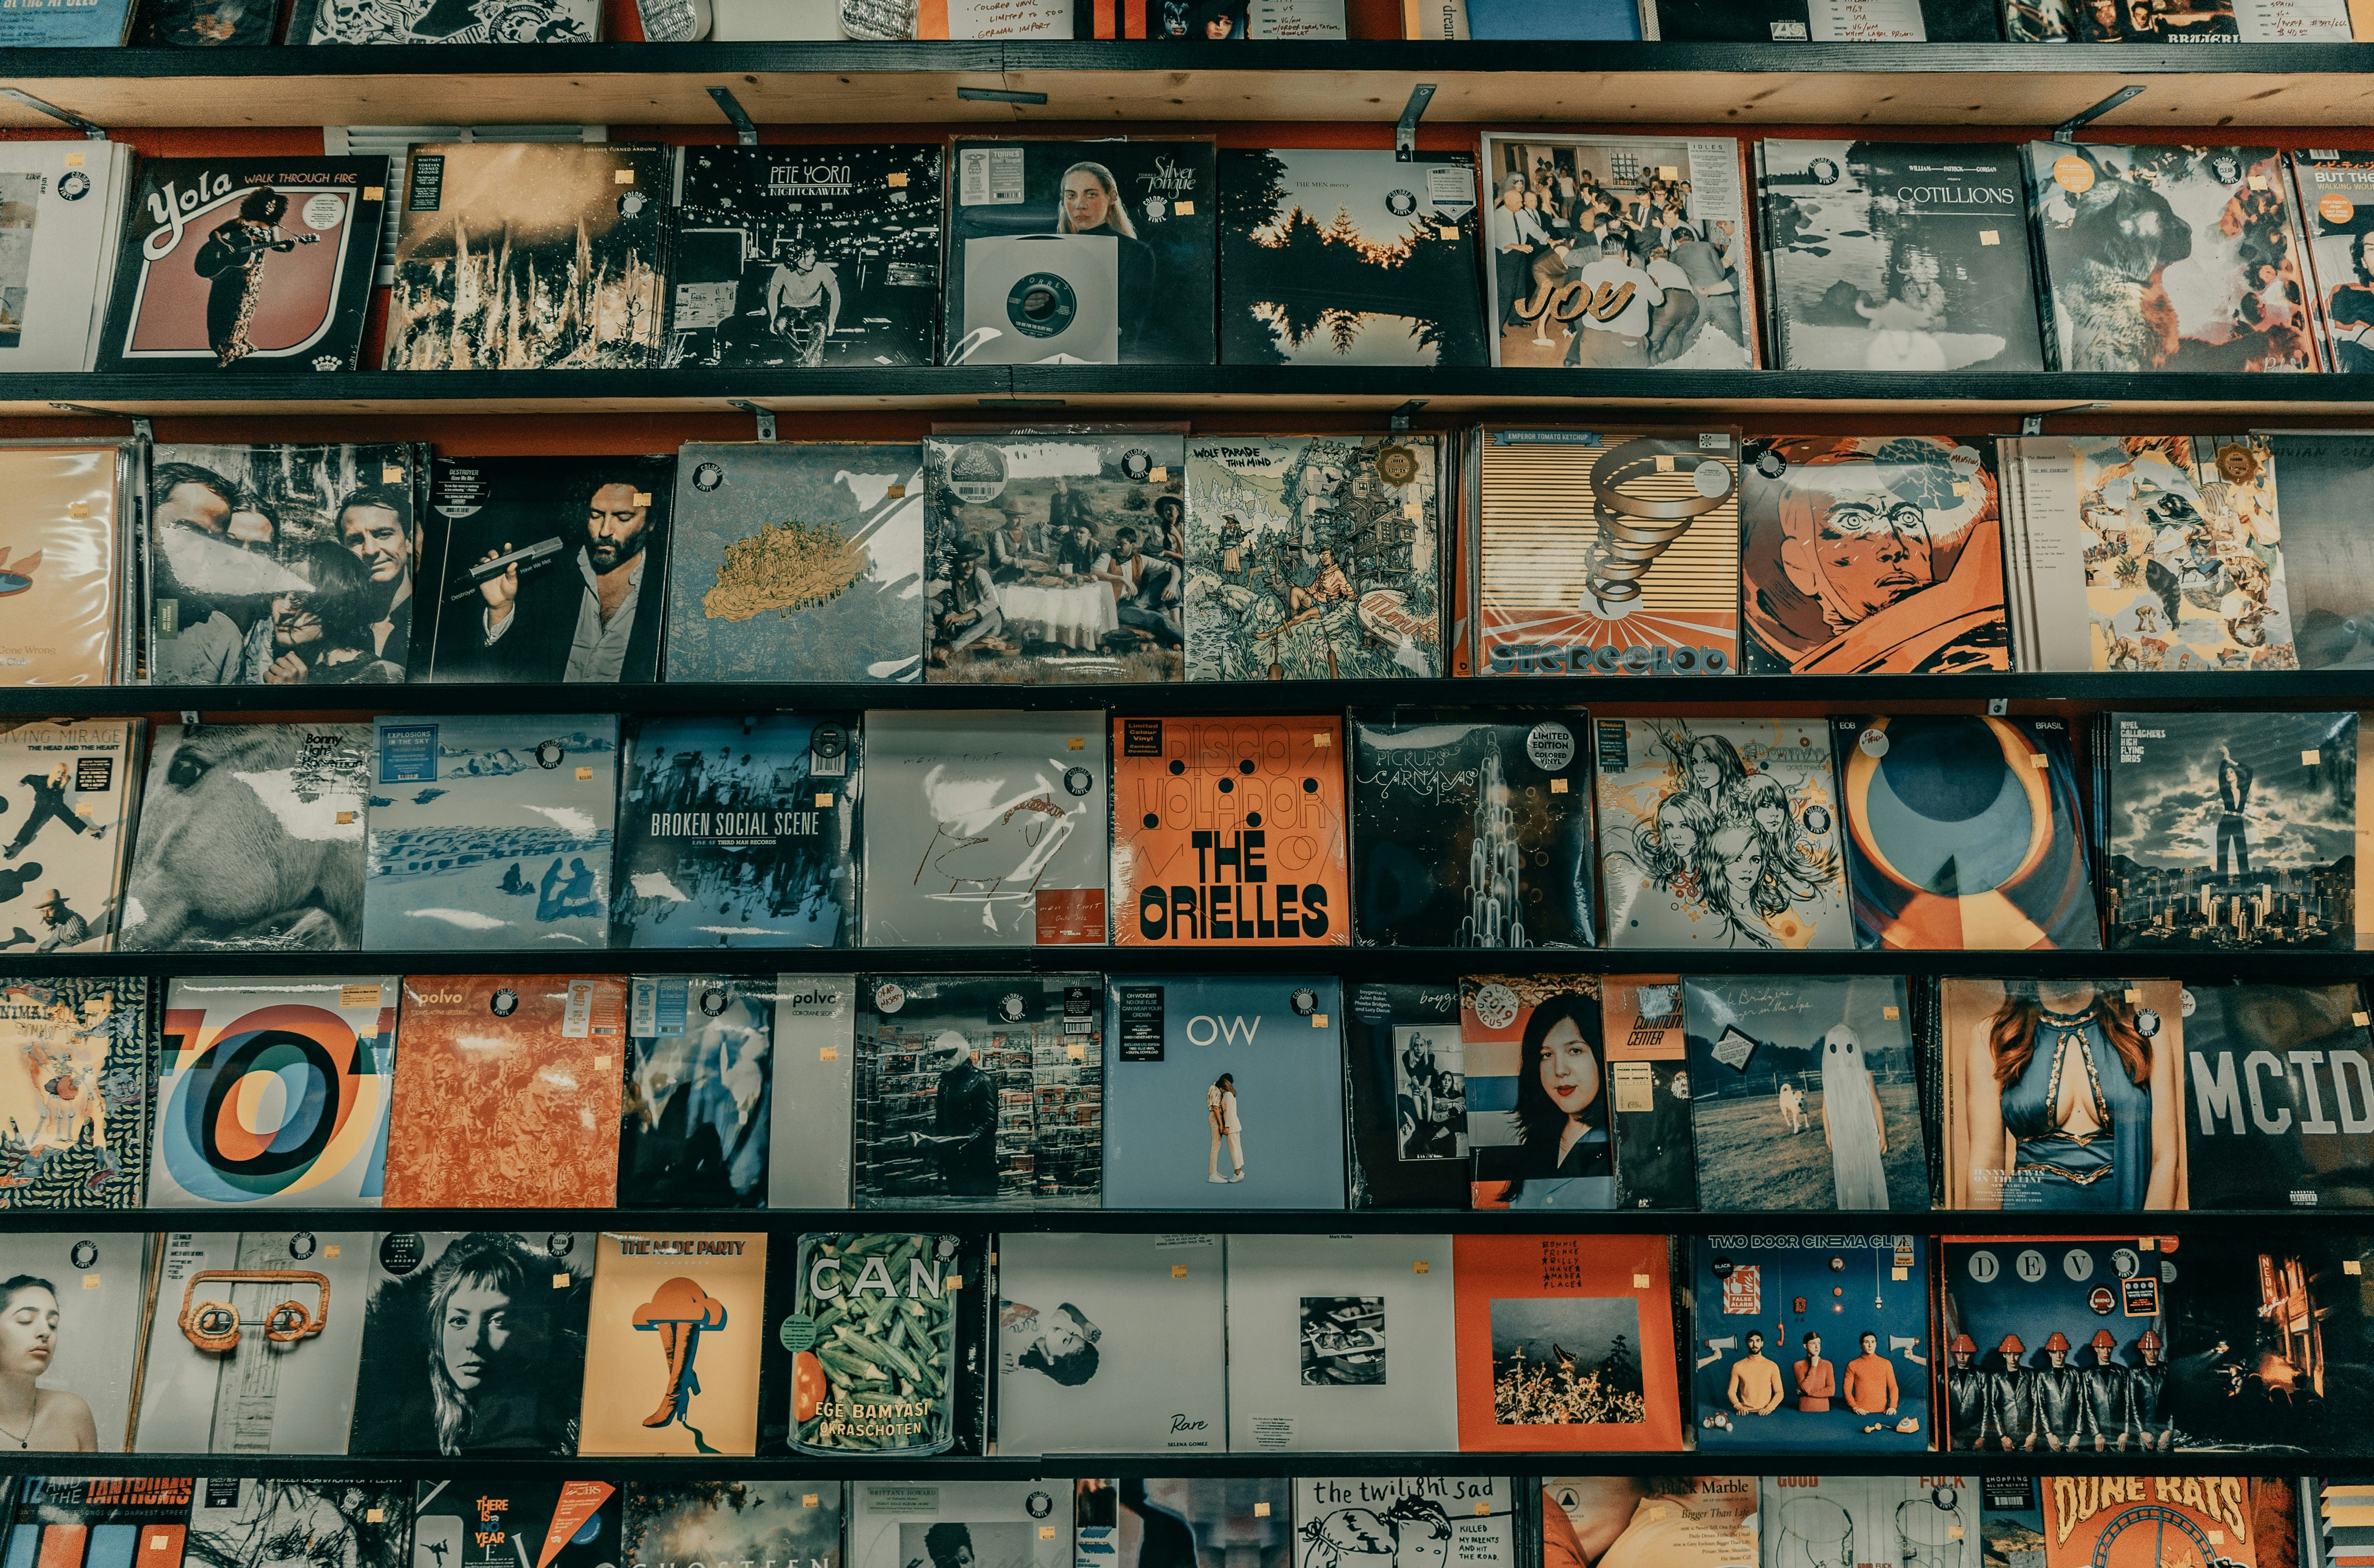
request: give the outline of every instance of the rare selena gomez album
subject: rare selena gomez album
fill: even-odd
[[[386,206],[387,160],[383,158],[144,158],[128,202],[108,319],[95,367],[99,371],[288,373],[292,370],[350,371],[356,365]]]

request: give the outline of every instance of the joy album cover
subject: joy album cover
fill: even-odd
[[[149,1159],[154,1063],[148,1024],[150,983],[145,977],[81,977],[20,979],[0,989],[0,1210],[138,1209]]]

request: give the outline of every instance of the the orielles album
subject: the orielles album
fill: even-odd
[[[22,947],[36,955],[48,953],[102,953],[113,951],[135,813],[134,780],[142,720],[29,720],[0,733],[0,953]]]
[[[0,987],[0,1211],[139,1208],[150,1152],[153,1059],[148,1030],[149,980],[137,976],[24,978]]]
[[[1079,1234],[1017,1234],[999,1237],[997,1329],[997,1445],[1003,1457],[1079,1452],[1115,1454],[1223,1453],[1227,1451],[1224,1239],[1216,1235],[1119,1235]]]
[[[23,1449],[113,1453],[125,1452],[130,1408],[135,1390],[135,1362],[145,1305],[145,1262],[150,1238],[134,1234],[79,1235],[71,1231],[13,1235],[1,1246],[0,1327],[10,1346],[9,1364],[0,1370],[12,1407],[29,1411],[31,1419],[18,1439]]]
[[[1457,1346],[1460,1444],[1462,1451],[1673,1451],[1681,1447],[1666,1246],[1663,1237],[1627,1237],[1461,1235],[1453,1238],[1458,1319]]]
[[[773,1017],[781,988],[769,980],[715,976],[637,976],[629,984],[628,1047],[619,1153],[618,1206],[623,1209],[699,1209],[757,1208],[768,1205],[773,1132],[775,1046]]]
[[[2374,1208],[2374,1033],[2368,1033],[2365,996],[2357,985],[2193,984],[2185,988],[2192,1010],[2185,1023],[2192,1089],[2184,1123],[2193,1209]]]
[[[754,1455],[757,1441],[760,1346],[765,1333],[766,1233],[602,1233],[587,1329],[586,1379],[577,1452],[586,1455]]]
[[[134,667],[129,636],[138,618],[132,539],[127,538],[127,520],[136,512],[139,446],[127,440],[32,441],[0,441],[0,479],[11,499],[7,519],[0,524],[0,596],[9,600],[9,614],[0,630],[0,683],[8,685],[100,685],[127,676]]]

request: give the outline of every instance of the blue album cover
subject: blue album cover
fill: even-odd
[[[606,948],[617,787],[617,718],[597,715],[376,719],[367,807],[367,864],[362,946],[374,952],[471,948],[548,949],[559,962],[570,948]]]
[[[825,948],[854,946],[857,941],[855,848],[860,825],[861,743],[856,715],[645,719],[629,739],[625,759],[615,922],[624,945],[646,948]]]
[[[2168,1336],[2180,1269],[2151,1237],[1940,1237],[1941,1330],[1945,1341],[1944,1435],[1951,1450],[1985,1452],[2167,1451],[2172,1445]]]
[[[1930,1416],[1931,1353],[1927,1240],[1909,1235],[1801,1235],[1703,1236],[1694,1242],[1695,1304],[1691,1383],[1698,1448],[1924,1453],[1934,1442]]]
[[[769,981],[714,976],[637,977],[629,987],[629,1045],[622,1102],[618,1189],[620,1209],[714,1209],[766,1207],[771,1136],[774,988]]]
[[[101,4],[45,6],[0,9],[0,49],[47,47],[112,47],[123,44],[132,7],[131,0],[107,0]]]
[[[1344,1081],[1339,986],[1333,977],[1282,977],[1115,979],[1110,984],[1106,1034],[1105,1202],[1111,1208],[1223,1210],[1345,1208]]]

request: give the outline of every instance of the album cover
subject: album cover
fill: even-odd
[[[0,152],[0,370],[75,372],[90,369],[105,318],[104,283],[112,274],[132,170],[132,150],[126,143],[78,141],[18,141]],[[128,0],[110,0],[109,4],[17,9],[0,20],[0,48],[120,45],[132,7]]]
[[[1105,1202],[1115,1209],[1338,1210],[1346,1206],[1345,1108],[1340,989],[1334,978],[1314,976],[1111,977],[1106,1030]]]
[[[191,1510],[184,1562],[208,1568],[268,1568],[287,1561],[290,1542],[301,1542],[307,1561],[361,1568],[406,1568],[415,1487],[410,1481],[298,1480],[201,1477]]]
[[[563,943],[594,950],[608,946],[610,876],[617,798],[617,717],[609,714],[511,717],[453,715],[424,720],[381,718],[374,720],[373,768],[366,818],[369,879],[364,902],[363,945],[380,951],[433,950],[465,945],[527,947]]]
[[[2029,217],[2035,235],[2049,369],[2074,371],[2246,372],[2320,369],[2281,151],[2264,146],[2121,146],[2042,142],[2026,146]]]
[[[629,982],[628,1042],[619,1154],[618,1206],[622,1209],[723,1209],[766,1207],[770,1187],[774,1061],[773,1024],[783,979],[709,976],[636,977]]]
[[[855,976],[799,974],[776,976],[772,993],[771,1108],[765,1206],[773,1209],[824,1210],[851,1208],[851,1134],[853,1100]]]
[[[2290,171],[2297,186],[2314,310],[2328,369],[2344,373],[2374,372],[2374,253],[2368,238],[2374,230],[2374,158],[2362,152],[2327,149],[2295,149],[2289,156]]]
[[[2268,433],[2230,442],[2261,458],[2279,486],[2284,599],[2294,654],[2301,669],[2364,668],[2374,664],[2374,545],[2357,526],[2357,500],[2374,481],[2374,444],[2349,431]],[[2374,369],[2374,285],[2369,285],[2367,369]]]
[[[2306,1541],[2299,1560],[2314,1568],[2356,1568],[2374,1557],[2374,1482],[2305,1477],[2299,1483],[2307,1493],[2302,1511]]]
[[[2184,1476],[2098,1475],[2037,1477],[1999,1473],[1984,1478],[1983,1546],[1988,1562],[2025,1560],[2044,1568],[2124,1568],[2179,1561],[2229,1564],[2234,1568],[2286,1568],[2301,1561],[2296,1484],[2288,1479]]]
[[[2348,949],[2356,944],[2354,926],[2357,716],[2353,712],[2237,714],[2172,711],[2105,715],[2098,756],[2103,912],[2110,948],[2124,951]]]
[[[1860,1568],[1930,1568],[1931,1564],[1978,1567],[1985,1559],[1973,1546],[1982,1517],[1981,1489],[1992,1477],[1932,1476],[1792,1476],[1761,1478],[1761,1562],[1765,1568],[1793,1568],[1800,1563],[1852,1562]]]
[[[361,1378],[373,1396],[357,1404],[349,1453],[393,1456],[456,1456],[471,1453],[522,1452],[565,1457],[576,1450],[596,1238],[590,1233],[395,1233],[373,1235],[360,1363]],[[416,1544],[439,1539],[425,1495]],[[417,1561],[415,1568],[437,1568],[433,1561]]]
[[[1747,222],[1745,149],[1733,137],[1575,135],[1531,132],[1487,133],[1482,139],[1489,256],[1486,298],[1494,330],[1495,366],[1702,369],[1754,369],[1760,363],[1756,260]]]
[[[852,1125],[852,1197],[859,1209],[1097,1208],[1102,1163],[1105,996],[1099,975],[1052,974],[1038,976],[873,976],[862,981],[856,1024],[855,1106]]]
[[[675,149],[648,144],[572,143],[420,144],[411,147],[405,176],[382,369],[643,369],[660,359],[665,312],[667,206]]]
[[[11,602],[0,637],[0,685],[76,686],[116,684],[133,668],[128,644],[135,614],[130,520],[137,513],[136,467],[142,456],[135,441],[82,439],[72,441],[0,441],[0,479],[11,499],[7,518],[0,523],[0,599]]]
[[[355,1305],[364,1293],[372,1238],[369,1233],[170,1233],[160,1237],[147,1346],[141,1362],[135,1451],[159,1454],[345,1454],[355,1409],[363,1324]]]
[[[1344,1236],[1234,1235],[1228,1238],[1228,1408],[1231,1453],[1454,1450],[1459,1444],[1452,1363],[1444,1352],[1454,1343],[1452,1240],[1443,1235]]]
[[[1083,428],[1073,432],[952,434],[924,443],[931,503],[926,521],[926,612],[931,621],[926,678],[933,683],[1004,684],[1176,682],[1183,676],[1184,439],[1175,431]]]
[[[2245,1234],[2188,1237],[2179,1252],[2184,1286],[2169,1294],[2168,1408],[2177,1449],[2329,1456],[2368,1452],[2357,1409],[2374,1366],[2374,1329],[2363,1296],[2361,1275],[2374,1254],[2374,1238],[2364,1235],[2287,1235],[2274,1238]]]
[[[847,1546],[848,1568],[1069,1568],[1073,1561],[1072,1486],[1066,1479],[1027,1481],[944,1483],[927,1489],[858,1481],[851,1483]]]
[[[925,644],[925,506],[922,449],[915,443],[688,443],[680,449],[676,474],[675,560],[668,576],[665,673],[671,681],[921,681]]]
[[[615,1484],[608,1481],[511,1479],[503,1486],[503,1497],[489,1497],[483,1482],[441,1480],[418,1481],[413,1541],[415,1568],[605,1568],[620,1560],[622,1500]]]
[[[27,1476],[18,1482],[8,1501],[9,1526],[6,1550],[11,1561],[46,1564],[53,1568],[113,1568],[137,1552],[144,1568],[182,1568],[194,1484],[190,1478]]]
[[[623,1072],[611,1054],[625,1049],[626,982],[614,977],[512,976],[415,977],[405,978],[386,1193],[387,1208],[610,1208],[617,1199]]]
[[[1211,364],[1216,360],[1213,302],[1217,291],[1216,148],[1209,139],[1045,139],[1005,141],[960,136],[952,142],[942,363],[1095,363]]]
[[[767,1235],[723,1233],[630,1234],[604,1232],[600,1237],[587,1332],[586,1375],[578,1447],[580,1455],[756,1455],[760,1346],[764,1333]]]
[[[0,47],[11,49],[59,47],[108,48],[124,43],[135,8],[129,0],[112,0],[107,4],[68,8],[20,10],[0,24]],[[19,368],[88,369],[87,364],[78,362],[53,367],[24,366]],[[131,151],[127,144],[115,144],[124,153]],[[6,226],[10,219],[0,214],[0,226]]]
[[[640,1568],[659,1562],[749,1562],[788,1568],[840,1568],[842,1561],[843,1486],[840,1481],[734,1480],[723,1483],[636,1481],[626,1491],[623,1562]]]
[[[1679,976],[1607,976],[1601,979],[1603,1047],[1606,1061],[1616,1184],[1616,1208],[1630,1210],[1691,1210],[1698,1208],[1683,988]]]
[[[1465,1139],[1472,1154],[1471,1202],[1477,1208],[1609,1210],[1616,1204],[1598,977],[1580,974],[1463,977],[1459,982]]]
[[[2192,1208],[2266,1210],[2374,1206],[2374,1043],[2365,1000],[2358,985],[2194,984],[2185,987],[2185,1034],[2192,1086],[2184,1129]]]
[[[103,372],[282,374],[355,369],[378,254],[390,166],[379,157],[321,158],[157,158],[141,159],[127,205],[97,369]]]
[[[1456,983],[1353,984],[1344,1019],[1349,1153],[1349,1208],[1463,1209],[1469,1203],[1465,1078]]]
[[[1475,161],[1473,153],[1435,154],[1411,159],[1381,149],[1228,148],[1218,162],[1220,357],[1224,363],[1481,367],[1487,360],[1475,258],[1478,213]]]
[[[1486,426],[1474,433],[1475,518],[1467,570],[1475,617],[1472,658],[1478,675],[1730,673],[1737,670],[1741,579],[1738,483],[1740,444],[1736,431],[1673,433]]]
[[[1518,1568],[1516,1482],[1511,1477],[1432,1476],[1299,1477],[1292,1480],[1295,1527],[1304,1543],[1303,1568],[1321,1568],[1366,1551],[1384,1555],[1393,1562],[1445,1562],[1487,1568]]]
[[[943,215],[943,146],[893,143],[841,146],[695,146],[685,149],[675,177],[668,294],[672,310],[665,363],[711,367],[927,365],[934,364]]]
[[[1017,1233],[998,1238],[997,1445],[1002,1457],[1075,1452],[1120,1454],[1224,1453],[1228,1450],[1223,1240],[1218,1235],[1141,1235]]]
[[[1693,1241],[1692,1405],[1699,1451],[1925,1453],[1937,1445],[1931,1417],[1930,1277],[1926,1239],[1912,1235],[1699,1236]]]
[[[1941,1330],[1947,1340],[1945,1438],[1952,1450],[2039,1452],[2168,1451],[2171,1446],[2169,1333],[2173,1303],[2192,1288],[2192,1266],[2164,1260],[2153,1237],[1940,1237]]]
[[[810,1234],[798,1237],[792,1311],[776,1327],[780,1342],[793,1353],[789,1387],[777,1390],[789,1415],[788,1445],[796,1455],[923,1457],[979,1446],[987,1299],[981,1244],[946,1234]],[[852,1520],[849,1552],[861,1550]],[[945,1568],[963,1568],[944,1548]]]
[[[1442,570],[1440,452],[1435,436],[1405,433],[1383,436],[1225,436],[1192,441],[1187,449],[1184,621],[1190,681],[1433,677],[1442,674],[1447,590]]]
[[[1734,43],[1996,42],[2000,41],[1999,6],[1989,0],[1886,0],[1881,3],[1837,4],[1813,0],[1763,0],[1751,6],[1733,6],[1703,0],[1654,0],[1655,27],[1649,36],[1658,41]]]
[[[378,1208],[382,1202],[394,1064],[399,980],[390,976],[296,978],[182,977],[170,981],[164,1015],[156,1086],[156,1135],[147,1206],[153,1209],[229,1207]]]
[[[2004,6],[2005,38],[2016,42],[2156,43],[2204,44],[2215,47],[2239,42],[2349,42],[2352,21],[2345,5],[2334,0],[2197,0],[2180,5],[2166,0],[2127,0],[2123,6],[2100,0],[2014,0]]]
[[[1930,950],[2097,950],[2100,945],[2071,737],[2064,720],[1936,714],[1832,720],[1834,751],[1840,785],[1848,881],[1858,941],[1863,947]]]
[[[614,925],[626,946],[643,948],[846,947],[855,945],[862,755],[859,716],[778,714],[735,718],[646,717],[627,738]]]
[[[299,0],[286,31],[288,44],[572,43],[597,41],[602,30],[601,8],[594,0]]]
[[[1754,1568],[1758,1562],[1758,1480],[1751,1476],[1609,1476],[1542,1477],[1541,1515],[1545,1563],[1597,1563],[1608,1568]]]
[[[154,0],[135,6],[132,37],[136,45],[170,47],[269,46],[277,42],[278,6],[264,0]]]
[[[18,1234],[0,1243],[0,1269],[8,1283],[0,1295],[0,1319],[16,1343],[7,1377],[12,1402],[20,1398],[32,1421],[18,1436],[20,1448],[108,1453],[125,1452],[145,1304],[145,1257],[148,1237],[131,1234],[78,1235],[69,1231],[43,1235]]]
[[[1105,715],[1098,708],[1073,711],[874,712],[866,716],[865,740],[876,796],[864,824],[864,946],[1023,946],[1107,942],[1108,817]]]
[[[1838,791],[1824,720],[1667,720],[1628,719],[1594,721],[1600,872],[1611,946],[1844,950],[1854,946],[1838,829]]]
[[[32,954],[113,952],[136,800],[137,744],[142,720],[26,720],[0,731],[0,953],[22,946]]]
[[[676,459],[661,456],[439,459],[436,462],[429,531],[433,556],[444,562],[433,637],[417,680],[526,684],[649,682],[658,680]]]
[[[154,1103],[150,1091],[149,981],[139,976],[23,978],[0,987],[0,1211],[139,1208],[147,1171]]]
[[[1125,1477],[1078,1480],[1075,1484],[1075,1568],[1108,1562],[1114,1568],[1156,1568],[1166,1563],[1186,1568],[1293,1568],[1299,1548],[1291,1516],[1293,1480],[1281,1477],[1167,1479]]]
[[[2171,981],[2146,979],[2004,979],[1949,977],[1941,981],[1935,1048],[1943,1091],[1939,1135],[1945,1139],[1945,1208],[2129,1211],[2188,1208],[2183,1120],[2186,1111],[2182,989]],[[2051,1087],[2081,1068],[2093,1091],[2082,1100],[2054,1102]]]
[[[1505,1236],[1461,1235],[1454,1238],[1460,1448],[1463,1451],[1677,1451],[1683,1445],[1675,1390],[1673,1321],[1664,1237]]]
[[[1330,716],[1174,719],[1113,718],[1112,898],[1115,944],[1149,946],[1257,945],[1344,946],[1351,941],[1341,717]]]

